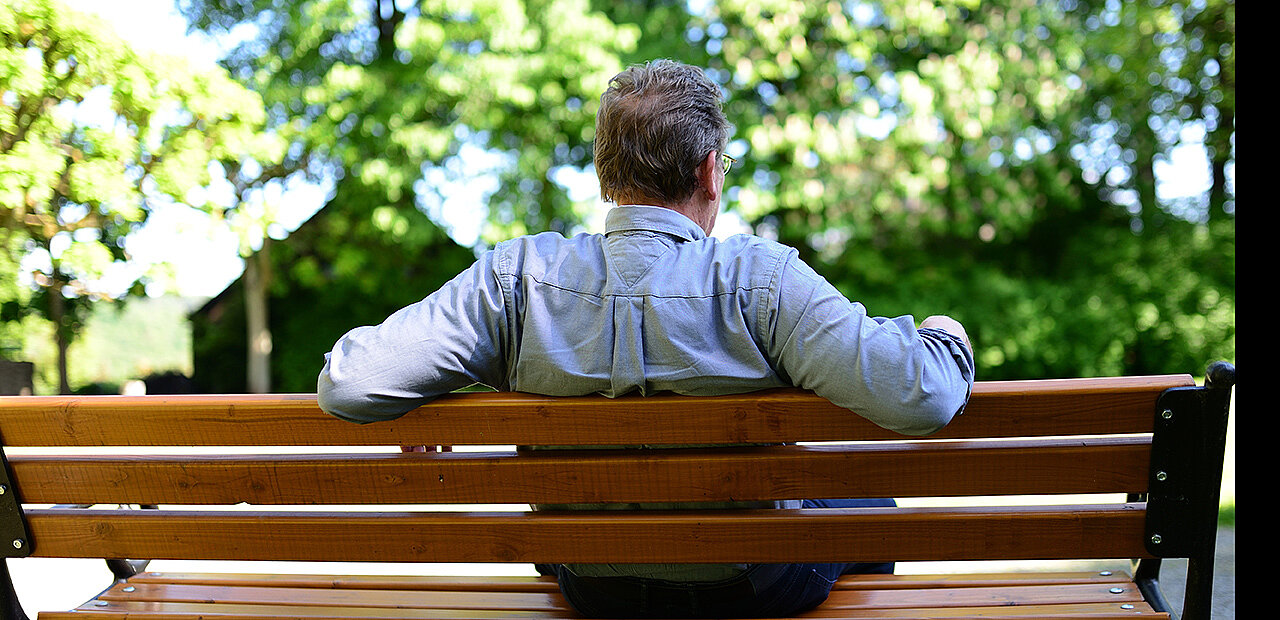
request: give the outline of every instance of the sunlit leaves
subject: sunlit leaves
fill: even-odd
[[[197,68],[178,58],[134,51],[95,18],[69,10],[57,0],[20,0],[0,5],[0,217],[14,264],[26,257],[34,269],[29,281],[44,289],[37,297],[69,297],[68,303],[31,308],[55,314],[83,310],[88,304],[70,301],[112,295],[98,283],[110,268],[127,259],[123,238],[139,227],[157,205],[185,201],[189,193],[209,183],[209,163],[230,151],[244,151],[244,144],[262,144],[259,134],[264,117],[260,97],[236,84],[217,68]],[[64,336],[76,326],[78,319],[70,314],[55,317]],[[129,288],[130,282],[116,282],[115,289]]]

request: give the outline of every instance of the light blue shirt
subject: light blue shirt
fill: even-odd
[[[378,326],[357,327],[341,338],[327,356],[317,384],[320,407],[336,417],[362,423],[395,418],[447,392],[479,383],[501,390],[551,395],[602,394],[613,398],[630,392],[715,395],[786,386],[806,388],[885,428],[914,436],[934,432],[963,410],[972,386],[975,363],[969,350],[957,337],[937,329],[916,329],[913,317],[869,318],[861,304],[852,303],[799,259],[793,248],[748,234],[717,241],[684,215],[658,206],[619,206],[607,213],[605,234],[581,234],[569,239],[550,232],[503,242],[433,294],[395,313]],[[677,581],[714,581],[740,574],[747,565],[575,564],[569,568],[579,575],[652,577]],[[544,506],[537,508],[647,509],[759,506],[743,502]],[[768,504],[798,508],[799,500]]]
[[[334,416],[361,423],[395,418],[447,392],[479,383],[501,390],[553,395],[652,393],[663,391],[694,395],[728,394],[785,386],[803,387],[885,428],[912,436],[934,432],[960,413],[972,388],[974,364],[971,352],[959,339],[939,329],[916,329],[913,317],[870,318],[861,304],[852,303],[802,261],[794,249],[750,234],[717,241],[684,215],[658,206],[619,206],[607,213],[605,234],[581,234],[568,239],[554,232],[525,236],[499,244],[434,293],[388,317],[381,325],[357,327],[342,337],[327,356],[317,384],[320,407]]]

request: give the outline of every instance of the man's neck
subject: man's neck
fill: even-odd
[[[691,199],[684,202],[675,204],[649,200],[618,200],[617,205],[634,205],[655,206],[669,209],[683,215],[691,220],[701,228],[710,237],[718,212],[718,205],[712,205],[705,201],[696,201]]]

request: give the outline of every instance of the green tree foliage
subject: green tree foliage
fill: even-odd
[[[461,164],[448,165],[468,145],[498,157],[499,190],[489,205],[492,239],[538,230],[566,229],[579,219],[555,175],[564,166],[580,169],[589,163],[595,106],[608,78],[622,68],[616,54],[638,38],[634,28],[619,28],[578,0],[490,0],[471,2],[423,1],[418,3],[274,0],[203,1],[181,0],[179,6],[195,28],[219,36],[244,36],[223,62],[237,78],[264,95],[273,126],[292,137],[290,156],[309,159],[313,174],[347,184],[363,184],[375,190],[364,194],[367,218],[383,206],[399,211],[427,207],[442,200],[423,182],[426,170],[439,171],[445,178],[466,181],[474,171]]]
[[[593,116],[605,80],[625,64],[664,56],[707,67],[727,93],[726,110],[738,130],[729,152],[743,162],[731,174],[726,204],[762,233],[791,245],[842,290],[877,314],[949,312],[970,326],[983,379],[1186,371],[1234,354],[1234,3],[1229,0],[866,0],[832,1],[532,0],[420,1],[180,0],[194,28],[242,40],[224,62],[232,75],[264,95],[272,128],[289,139],[286,161],[336,185],[328,210],[394,245],[353,243],[313,266],[330,284],[354,273],[372,290],[396,277],[377,270],[368,247],[398,247],[409,256],[440,241],[440,232],[419,217],[424,210],[442,223],[439,206],[458,182],[476,184],[491,176],[484,241],[540,230],[574,231],[594,206],[571,198],[559,174],[589,170]],[[1205,152],[1206,186],[1184,195],[1161,194],[1160,172],[1187,151]]]
[[[1232,1],[922,0],[815,2],[726,0],[696,5],[677,36],[651,28],[654,12],[678,16],[683,3],[599,3],[613,20],[647,26],[637,48],[646,54],[704,61],[728,93],[726,109],[738,132],[730,151],[744,162],[729,180],[728,204],[761,232],[794,246],[838,287],[877,314],[951,313],[970,327],[985,379],[1187,371],[1215,358],[1234,358],[1234,8]],[[1192,197],[1158,196],[1155,171],[1203,134],[1212,184]]]
[[[45,262],[32,276],[38,291],[28,299],[16,295],[6,299],[6,318],[25,311],[43,313],[55,326],[62,391],[68,391],[65,352],[93,302],[109,296],[97,283],[112,265],[127,259],[123,239],[142,224],[156,206],[184,200],[189,192],[210,182],[208,162],[243,150],[242,143],[256,141],[265,118],[259,96],[235,83],[221,69],[200,70],[176,58],[145,54],[132,50],[94,18],[71,11],[55,0],[21,0],[0,5],[0,176],[0,224],[13,266],[21,256],[34,254]],[[15,271],[5,271],[4,278],[15,278]]]
[[[492,201],[468,205],[474,212],[487,210],[490,241],[530,231],[567,230],[584,216],[557,178],[567,169],[579,171],[589,163],[595,106],[608,78],[622,68],[616,53],[638,37],[633,28],[618,28],[578,0],[493,0],[478,2],[370,2],[275,0],[206,1],[182,0],[177,4],[196,30],[239,40],[222,63],[236,78],[263,95],[271,131],[288,143],[281,160],[261,170],[279,177],[297,172],[332,187],[332,195],[304,238],[274,245],[255,260],[225,307],[255,308],[254,281],[271,290],[272,389],[312,390],[321,353],[347,329],[363,322],[377,322],[391,311],[421,298],[468,263],[455,260],[459,248],[424,213],[439,213],[450,196],[445,188],[489,181]],[[242,335],[219,332],[232,322],[200,319],[197,324],[197,371],[202,382],[240,383],[214,368],[221,356],[240,360]],[[297,329],[300,298],[310,309],[325,307],[342,330]],[[243,173],[224,164],[234,184],[247,186]],[[495,163],[480,172],[468,151]],[[412,275],[428,267],[441,273]]]

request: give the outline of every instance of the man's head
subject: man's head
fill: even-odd
[[[594,159],[603,199],[607,202],[675,205],[687,202],[706,180],[698,177],[710,154],[716,166],[728,140],[730,126],[721,109],[721,90],[700,68],[668,60],[658,60],[633,66],[614,77],[601,97],[601,104],[597,114]]]

